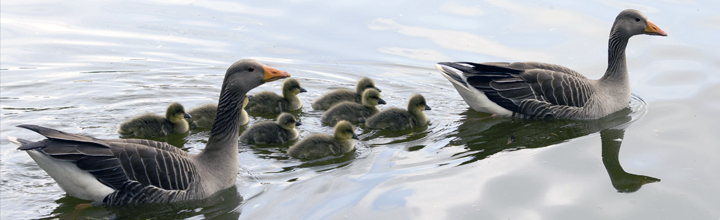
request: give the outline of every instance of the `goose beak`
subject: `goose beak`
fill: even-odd
[[[424,110],[431,110],[431,108],[430,107],[426,105]]]
[[[387,104],[385,100],[381,99],[379,99],[378,104]]]
[[[303,88],[298,88],[300,89],[300,93],[308,92],[307,91],[307,90]]]
[[[358,136],[354,133],[353,132],[352,139],[354,139],[359,140]]]
[[[647,25],[645,30],[645,34],[652,35],[668,36],[666,35],[668,34],[653,23],[649,21],[647,21]]]
[[[264,77],[263,81],[265,82],[269,82],[274,81],[279,79],[284,78],[290,77],[290,74],[286,72],[275,69],[267,66],[263,66],[264,73]]]
[[[190,114],[186,113],[184,113],[184,118],[192,118],[192,116]]]

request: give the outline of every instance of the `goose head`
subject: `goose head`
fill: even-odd
[[[667,36],[667,33],[651,22],[647,18],[644,14],[639,11],[632,9],[626,9],[617,16],[612,29],[611,35],[615,35],[618,34],[623,37],[628,38],[632,36],[637,35],[643,34],[652,35]]]
[[[281,113],[276,120],[276,123],[280,125],[283,128],[287,130],[292,130],[296,128],[296,126],[298,126],[302,124],[298,121],[296,119],[292,114],[288,113]]]
[[[365,106],[370,107],[374,107],[380,104],[386,104],[386,102],[381,98],[380,97],[380,92],[373,88],[369,88],[371,89],[366,89],[362,94],[362,104]]]
[[[308,91],[303,88],[302,88],[297,80],[293,79],[288,79],[284,81],[282,89],[284,98],[285,97],[289,97],[289,95],[295,96],[300,93],[306,92]]]
[[[174,124],[180,123],[182,121],[186,118],[192,118],[190,117],[192,116],[185,112],[184,108],[181,104],[177,103],[171,103],[168,107],[166,111],[166,118],[171,122]]]
[[[363,90],[364,91],[367,89],[372,88],[378,91],[378,92],[382,92],[381,91],[379,88],[375,87],[375,85],[372,79],[365,77],[363,77],[357,82],[356,87],[356,93],[359,94],[363,94]]]
[[[222,87],[222,91],[225,91],[237,94],[245,94],[250,90],[264,83],[273,81],[291,76],[286,72],[282,71],[266,66],[255,60],[249,59],[243,59],[245,60],[240,60],[231,65],[226,72]]]
[[[424,110],[431,110],[431,108],[427,105],[426,101],[422,95],[416,94],[412,96],[411,97],[408,102],[408,111],[411,112],[420,112]]]
[[[347,140],[354,139],[358,140],[359,139],[355,133],[354,131],[354,127],[350,122],[343,120],[342,120],[335,125],[334,130],[334,135],[335,139],[340,140]]]

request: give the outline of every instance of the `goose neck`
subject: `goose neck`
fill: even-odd
[[[625,52],[629,38],[623,35],[619,31],[614,31],[611,34],[608,45],[608,67],[605,74],[601,80],[610,81],[628,81],[628,73]]]

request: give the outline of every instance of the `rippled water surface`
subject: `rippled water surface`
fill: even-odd
[[[720,138],[717,133],[720,122],[720,43],[716,40],[720,32],[720,3],[687,0],[542,2],[530,1],[295,1],[53,1],[34,0],[0,2],[0,66],[1,162],[0,219],[168,218],[319,219],[357,218],[425,219],[720,219]],[[82,207],[87,202],[68,196],[29,156],[7,140],[8,135],[36,141],[43,137],[15,125],[35,124],[100,138],[118,138],[118,125],[130,117],[146,113],[162,113],[170,102],[179,102],[187,108],[216,102],[225,69],[238,59],[251,58],[292,74],[309,92],[298,96],[305,104],[299,116],[301,138],[313,133],[330,133],[332,128],[320,124],[321,111],[313,110],[308,103],[334,88],[350,88],[362,76],[372,77],[388,104],[379,108],[404,107],[411,94],[422,93],[433,110],[425,112],[431,123],[425,128],[402,133],[356,130],[362,140],[352,154],[322,160],[302,161],[286,156],[287,146],[239,146],[240,164],[236,186],[202,202],[136,207]],[[630,108],[597,121],[548,121],[495,118],[470,110],[449,82],[433,69],[433,63],[445,61],[539,61],[565,65],[592,78],[599,78],[606,68],[608,31],[616,15],[625,8],[636,8],[670,36],[633,36],[626,51],[634,95]],[[189,133],[160,139],[195,154],[203,148],[209,132],[193,131]],[[280,90],[281,81],[261,86],[250,93]],[[267,119],[253,116],[251,123]]]

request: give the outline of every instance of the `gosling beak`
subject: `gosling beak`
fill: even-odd
[[[352,139],[354,139],[359,140],[358,136],[354,133],[353,132]]]
[[[186,113],[184,113],[184,118],[192,118],[192,116],[190,114]]]
[[[254,95],[248,95],[246,96],[248,100],[252,100],[254,97]]]
[[[379,92],[382,92],[382,90],[376,87],[372,87]]]
[[[299,126],[303,124],[299,121],[296,121],[295,126]]]
[[[283,78],[290,77],[290,74],[286,72],[275,69],[267,66],[263,66],[264,73],[264,77],[263,81],[265,82],[269,82],[277,80]]]
[[[298,88],[300,89],[300,93],[308,92],[307,91],[307,90],[301,87],[302,88]]]
[[[423,110],[431,110],[431,108],[427,105],[425,105],[425,109]]]
[[[380,98],[378,102],[378,104],[387,104],[386,101],[381,98]]]
[[[666,35],[668,34],[653,23],[649,21],[647,21],[647,25],[645,30],[645,34],[652,35],[668,36]]]

